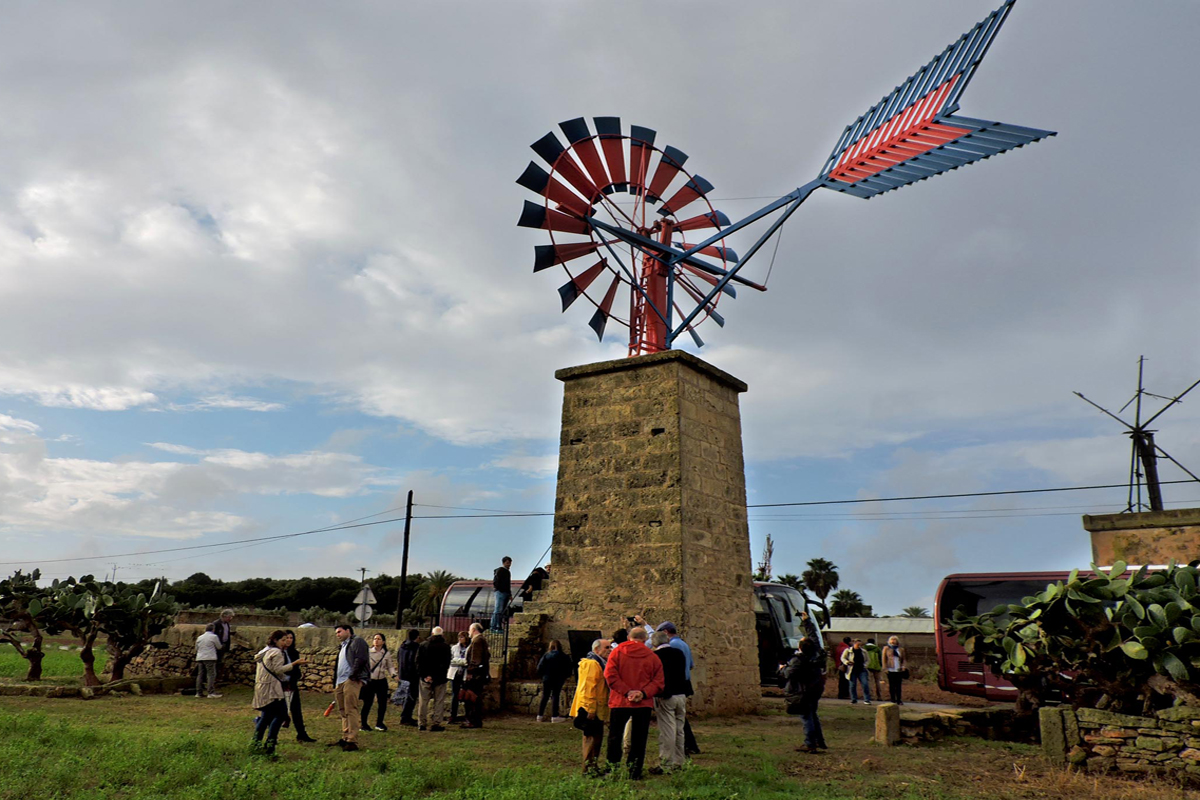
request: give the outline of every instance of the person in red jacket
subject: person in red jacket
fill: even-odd
[[[632,721],[631,744],[627,764],[630,779],[641,780],[653,700],[664,687],[664,674],[661,660],[646,645],[647,634],[644,628],[636,627],[629,632],[629,640],[619,645],[611,654],[604,670],[605,680],[609,687],[610,726],[607,750],[607,759],[610,770],[620,763],[624,731],[627,721]]]

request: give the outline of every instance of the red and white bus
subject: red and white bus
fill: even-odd
[[[1048,584],[1069,579],[1070,572],[1014,572],[1010,573],[975,573],[950,575],[943,579],[935,596],[934,616],[937,623],[935,633],[939,687],[945,691],[982,697],[990,700],[1009,701],[1016,699],[1017,690],[1010,682],[994,674],[986,664],[973,663],[954,633],[947,633],[943,624],[952,617],[955,610],[961,607],[966,614],[972,616],[991,611],[998,605],[1019,603],[1023,598],[1043,592]]]

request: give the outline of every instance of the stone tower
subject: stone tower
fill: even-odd
[[[1184,564],[1200,557],[1200,508],[1185,508],[1172,510],[1083,516],[1083,527],[1090,533],[1093,563],[1109,567],[1118,560],[1131,564],[1150,564],[1165,565],[1172,559]]]
[[[670,619],[691,647],[696,664],[692,677],[697,693],[690,706],[701,713],[732,714],[756,710],[760,699],[752,581],[738,395],[748,388],[741,381],[685,352],[665,352],[559,370],[555,376],[565,384],[550,584],[525,610],[550,616],[545,636],[568,642],[568,630],[599,630],[609,635],[627,615],[642,612],[653,625]]]

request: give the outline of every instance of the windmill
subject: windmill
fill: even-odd
[[[817,178],[734,223],[711,204],[711,182],[690,170],[688,155],[674,146],[657,146],[657,131],[635,124],[626,130],[617,116],[593,117],[594,133],[583,116],[559,124],[566,144],[552,131],[531,146],[549,170],[532,161],[516,182],[540,196],[538,202],[526,201],[518,225],[547,231],[551,243],[535,247],[534,273],[561,265],[569,280],[558,289],[564,313],[582,295],[595,307],[588,324],[602,341],[610,319],[629,327],[629,356],[669,350],[685,331],[699,348],[704,345],[695,328],[709,318],[723,327],[718,301],[735,298],[738,287],[765,291],[767,287],[738,273],[813,192],[822,187],[866,199],[1054,135],[1047,131],[957,115],[960,98],[1016,1],[1007,1],[846,127]],[[758,240],[740,257],[726,242],[727,236],[776,214]]]
[[[1100,406],[1079,392],[1074,392],[1078,397],[1125,426],[1131,439],[1129,494],[1126,512],[1136,512],[1146,509],[1153,511],[1163,511],[1163,503],[1158,468],[1159,457],[1169,460],[1194,480],[1200,481],[1198,477],[1187,469],[1156,443],[1154,435],[1157,431],[1148,427],[1166,411],[1180,401],[1200,383],[1199,379],[1178,395],[1170,398],[1148,392],[1143,387],[1144,355],[1138,362],[1138,387],[1134,396],[1115,414]],[[1143,397],[1150,397],[1168,401],[1164,407],[1143,422],[1141,418]],[[1117,415],[1125,411],[1131,404],[1135,407],[1134,423],[1130,424]],[[1148,502],[1143,502],[1143,484]]]

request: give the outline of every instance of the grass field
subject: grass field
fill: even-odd
[[[55,683],[64,682],[57,679],[74,679],[81,678],[83,673],[83,665],[80,659],[78,650],[73,647],[68,651],[60,650],[56,644],[44,648],[43,671],[44,678],[53,679]],[[8,679],[23,680],[28,670],[28,662],[17,653],[9,644],[0,645],[0,679]],[[107,654],[101,647],[94,650],[96,658],[95,665],[97,674],[102,672],[107,662]]]
[[[816,757],[794,751],[801,738],[798,720],[784,715],[774,700],[763,717],[698,722],[695,729],[703,751],[684,772],[634,783],[622,778],[586,779],[577,776],[580,736],[569,724],[539,724],[522,715],[489,719],[483,730],[419,733],[410,728],[360,734],[360,753],[296,743],[291,731],[282,732],[278,761],[269,762],[248,754],[252,716],[249,689],[235,688],[218,701],[179,696],[116,696],[87,701],[0,696],[0,800],[39,798],[231,800],[342,800],[346,797],[515,800],[665,798],[875,798],[895,800],[910,798],[1071,798],[1149,800],[1180,797],[1178,786],[1072,775],[1047,768],[1035,747],[962,738],[919,747],[882,748],[872,744],[873,708],[830,702],[821,707],[830,753]],[[324,743],[338,739],[337,719],[320,717],[327,697],[311,694],[305,698],[311,733]],[[653,728],[648,766],[657,762]]]

